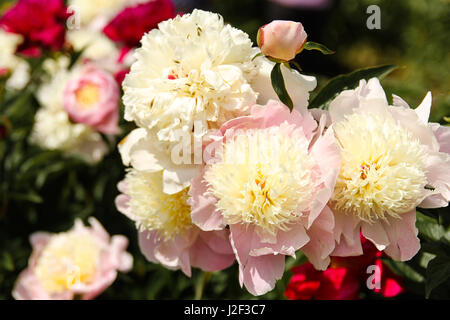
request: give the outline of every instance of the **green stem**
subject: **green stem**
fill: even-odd
[[[201,300],[202,298],[205,286],[211,277],[212,273],[210,272],[202,272],[197,282],[195,289],[195,300]]]

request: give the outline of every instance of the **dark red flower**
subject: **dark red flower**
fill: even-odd
[[[292,270],[294,274],[289,283],[285,292],[286,298],[293,300],[309,300],[313,299],[318,300],[354,300],[358,298],[359,286],[359,282],[355,282],[353,277],[349,276],[349,271],[345,268],[330,268],[322,272],[315,269],[312,264],[308,262],[300,266],[296,267]]]
[[[25,41],[19,47],[18,52],[27,55],[36,56],[40,55],[42,49],[56,51],[62,48],[65,41],[65,21],[71,15],[67,13],[67,8],[62,0],[19,0],[16,5],[9,9],[0,20],[0,24],[6,31],[22,35]]]
[[[354,300],[359,298],[359,293],[362,286],[366,286],[367,279],[374,273],[367,273],[367,268],[371,265],[378,267],[379,273],[380,285],[379,289],[375,288],[374,291],[386,297],[393,297],[405,291],[401,278],[394,274],[381,260],[383,253],[377,250],[375,246],[369,241],[363,237],[361,238],[364,254],[360,256],[352,257],[332,257],[330,267],[324,271],[317,271],[310,262],[297,267],[292,270],[294,274],[289,283],[285,292],[285,296],[289,299],[299,299],[303,300],[307,299],[328,300]]]
[[[126,8],[121,12],[104,28],[103,32],[112,40],[116,42],[120,42],[126,46],[131,47],[136,47],[145,33],[157,27],[160,22],[175,17],[175,11],[174,6],[171,0],[156,0],[140,4],[136,6]]]
[[[114,74],[114,77],[118,85],[121,86],[122,83],[129,71],[129,69],[124,69],[119,71]]]

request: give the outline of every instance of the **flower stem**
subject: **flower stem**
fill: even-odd
[[[211,272],[202,272],[202,274],[200,275],[198,280],[196,284],[195,291],[195,300],[201,300],[202,298],[205,286],[209,280],[212,274]]]

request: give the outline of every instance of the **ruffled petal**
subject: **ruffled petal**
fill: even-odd
[[[420,241],[418,237],[418,230],[415,225],[416,219],[416,213],[415,209],[407,213],[402,214],[400,218],[390,218],[388,222],[383,222],[383,225],[387,235],[388,235],[390,244],[386,248],[384,252],[394,259],[401,261],[408,261],[420,250]]]

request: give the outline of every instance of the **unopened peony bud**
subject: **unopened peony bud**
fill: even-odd
[[[296,54],[300,52],[306,42],[307,36],[301,23],[290,21],[275,20],[259,29],[257,39],[258,44],[263,54],[274,59],[284,61],[289,61],[295,58]]]

